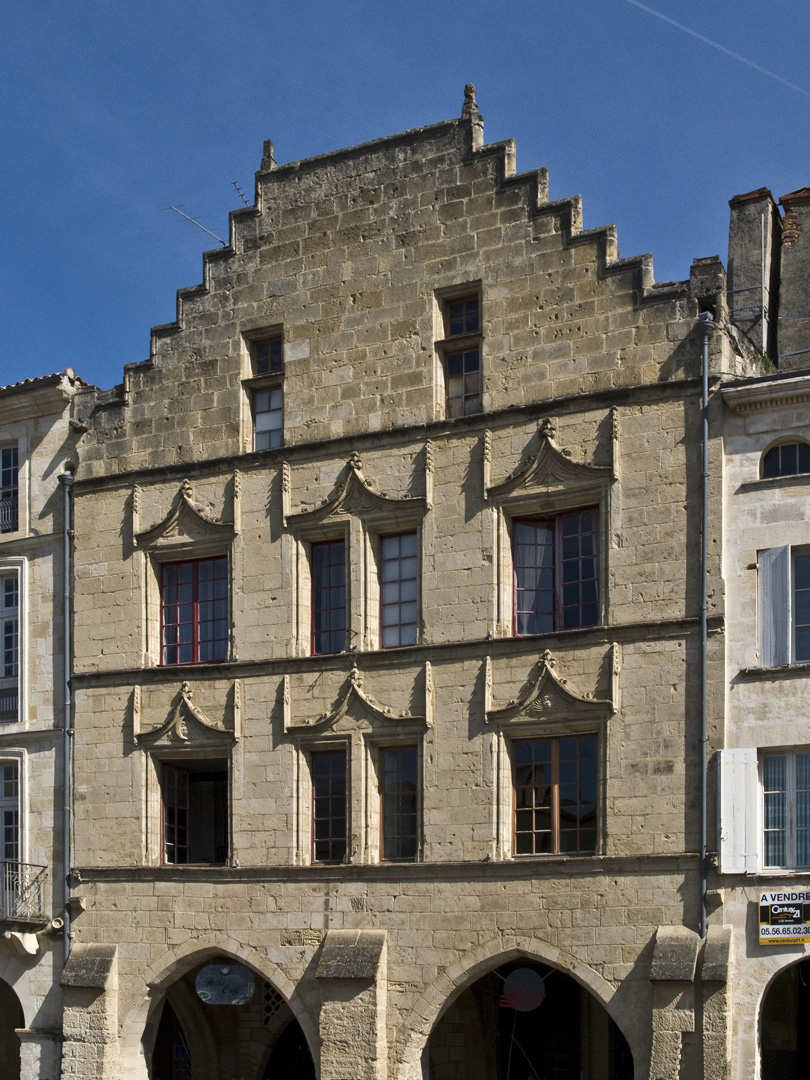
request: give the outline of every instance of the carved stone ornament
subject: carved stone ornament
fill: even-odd
[[[312,510],[287,515],[288,525],[296,527],[318,524],[331,518],[354,514],[372,513],[383,516],[396,515],[404,510],[424,514],[427,508],[426,499],[417,497],[392,497],[374,490],[372,482],[365,478],[360,457],[357,452],[353,452],[346,465],[343,479],[337,483],[331,495],[318,507]]]
[[[208,516],[193,502],[193,493],[190,481],[186,479],[174,499],[171,508],[164,519],[147,530],[134,533],[134,546],[143,549],[150,548],[165,540],[187,539],[192,540],[201,540],[217,537],[231,538],[234,534],[234,524]],[[136,504],[140,505],[140,493]]]
[[[543,418],[538,427],[539,446],[537,450],[504,481],[486,488],[486,497],[491,500],[501,500],[526,490],[572,488],[583,486],[591,487],[611,482],[614,478],[613,468],[606,466],[597,466],[571,461],[570,452],[560,448],[556,441],[556,422],[551,418]]]
[[[232,688],[232,704],[233,726],[229,729],[223,724],[212,721],[194,700],[193,688],[188,681],[183,682],[167,718],[163,724],[147,731],[134,731],[134,737],[137,744],[150,749],[160,746],[197,746],[231,745],[239,738],[241,725],[241,687],[237,679]]]
[[[334,727],[345,717],[357,707],[373,725],[381,723],[394,727],[406,725],[427,728],[432,725],[433,700],[433,682],[431,666],[427,663],[425,673],[425,685],[426,707],[424,715],[413,714],[405,710],[397,712],[392,707],[379,704],[363,687],[363,677],[355,664],[352,669],[333,710],[313,720],[293,723],[290,716],[290,691],[289,678],[285,676],[284,690],[285,718],[285,730],[296,732],[322,732]]]
[[[501,707],[493,708],[491,703],[493,678],[491,658],[487,657],[485,663],[485,718],[487,723],[497,725],[507,723],[513,720],[561,719],[572,720],[604,717],[614,711],[614,700],[598,699],[589,694],[582,694],[572,687],[569,681],[557,673],[557,661],[547,649],[540,658],[535,677],[523,694]],[[615,660],[612,646],[611,655],[611,673]]]

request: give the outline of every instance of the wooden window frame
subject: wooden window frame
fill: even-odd
[[[806,862],[798,862],[798,835],[801,830],[810,834],[810,829],[799,828],[798,798],[800,792],[810,799],[810,778],[806,781],[807,787],[798,788],[798,761],[799,757],[810,758],[810,748],[804,748],[764,750],[760,751],[759,764],[762,816],[761,820],[762,870],[807,870],[810,865],[810,851]],[[766,779],[767,762],[782,758],[785,763],[784,787],[768,789]],[[784,860],[771,862],[767,860],[768,834],[782,833],[784,837]],[[769,813],[769,795],[782,795],[784,802],[783,823],[780,828],[773,825],[774,818]]]
[[[347,563],[348,546],[344,536],[332,539],[315,541],[310,542],[311,606],[311,655],[333,655],[345,651],[348,633],[348,602]],[[325,586],[319,585],[316,579],[316,552],[325,549],[337,549],[338,545],[342,551],[343,580],[341,585],[332,584],[330,575],[330,583]],[[342,630],[329,628],[325,630],[317,630],[318,614],[325,611],[329,613],[331,622],[331,613],[340,609],[340,605],[332,605],[332,593],[338,589],[342,589],[344,598],[342,606],[344,626]],[[318,637],[328,636],[329,648],[318,648]],[[335,636],[342,633],[342,644],[340,648],[334,648]],[[319,605],[318,601],[324,594],[328,594],[328,603]],[[327,564],[330,571],[336,564],[330,560]]]
[[[418,858],[420,846],[421,796],[420,758],[419,746],[415,743],[382,745],[378,748],[379,758],[380,828],[380,859],[384,862],[415,862]],[[413,772],[414,776],[414,790],[412,794],[414,805],[413,814],[408,814],[402,809],[402,802],[410,793],[402,792],[402,779],[397,779],[395,791],[387,791],[387,777],[392,773],[399,778],[404,771],[400,759],[402,755],[411,751],[414,756]],[[401,827],[403,817],[414,817],[414,832],[403,832],[401,828],[387,836],[386,825],[393,817]],[[386,796],[391,796],[396,799],[397,810],[392,814],[386,814]],[[386,754],[397,754],[398,763],[395,770],[387,770]],[[390,839],[395,842],[396,854],[390,854],[386,841]],[[402,854],[405,841],[413,850]]]
[[[225,758],[196,758],[183,761],[158,760],[160,805],[160,864],[167,866],[208,866],[227,865],[229,858],[229,825],[230,821],[228,783],[229,764]],[[224,819],[222,826],[224,841],[220,858],[215,850],[213,858],[191,862],[188,857],[190,846],[190,835],[194,827],[191,789],[195,776],[221,775],[224,785],[220,810]],[[184,795],[178,795],[178,801],[172,802],[167,798],[169,786],[173,784],[175,795],[180,781],[184,788]],[[177,820],[171,823],[168,819],[173,808],[176,815],[185,814],[183,825]],[[170,847],[176,856],[182,851],[186,857],[167,858]],[[178,805],[181,798],[184,805]],[[214,813],[218,812],[215,804]]]
[[[230,589],[228,555],[216,555],[201,558],[161,562],[159,566],[160,580],[160,656],[161,666],[182,666],[188,664],[226,663],[229,658],[230,630]],[[165,580],[168,569],[176,569],[182,566],[192,566],[192,598],[190,602],[192,609],[192,619],[185,622],[166,622],[166,612],[169,607],[180,607],[180,601],[167,602],[166,593],[169,588],[178,587],[181,582],[170,583]],[[203,563],[222,564],[225,569],[224,578],[226,589],[225,597],[213,597],[209,600],[200,600],[200,567]],[[214,603],[224,599],[228,608],[228,614],[224,621],[226,625],[224,636],[216,636],[205,642],[201,642],[200,629],[204,622],[216,625],[224,620],[216,618],[200,620],[200,603]],[[180,627],[187,625],[192,627],[190,642],[166,642],[166,632],[169,627]],[[167,660],[167,649],[175,649],[178,656],[181,645],[191,645],[192,660]],[[200,644],[212,645],[212,651],[217,652],[217,646],[221,645],[222,656],[215,655],[207,659],[200,659]],[[215,573],[210,580],[214,582],[220,579]]]
[[[512,854],[515,859],[564,855],[579,856],[591,856],[597,854],[599,841],[599,734],[592,732],[573,732],[547,736],[530,736],[514,737],[511,744],[512,768]],[[575,832],[578,836],[583,830],[579,825],[574,829],[563,829],[560,796],[560,788],[564,785],[560,778],[560,744],[565,740],[574,740],[578,743],[586,739],[593,740],[593,754],[588,758],[576,757],[577,766],[577,783],[593,783],[593,847],[570,850],[561,850],[561,834]],[[519,789],[537,791],[536,783],[517,785],[518,757],[518,746],[523,743],[532,745],[532,766],[536,763],[535,747],[541,744],[550,744],[549,770],[551,774],[548,786],[551,790],[551,803],[549,807],[550,830],[537,830],[537,812],[546,808],[538,805],[534,799],[531,806],[519,806]],[[583,760],[593,760],[594,779],[579,781],[579,762]],[[533,829],[518,829],[518,813],[532,814]],[[532,836],[532,851],[518,851],[518,835]],[[550,850],[537,850],[538,837],[550,836]],[[582,804],[577,800],[577,809]]]
[[[311,863],[319,865],[340,864],[345,862],[348,850],[349,803],[348,796],[348,777],[349,755],[347,746],[321,747],[310,750],[309,757],[311,788]],[[342,769],[331,769],[326,776],[328,783],[328,794],[318,793],[318,779],[316,762],[326,758],[342,758]],[[333,794],[333,780],[342,776],[342,815],[333,815],[334,804],[341,796]],[[328,837],[316,837],[318,822],[329,822]],[[318,815],[318,802],[322,798],[329,802],[329,813],[325,815]],[[319,857],[318,844],[327,843],[329,850],[329,857]],[[343,824],[342,835],[333,833],[333,822],[342,820]]]
[[[511,519],[512,579],[512,636],[530,636],[536,633],[547,633],[570,629],[580,629],[599,625],[601,617],[601,555],[600,532],[601,516],[599,504],[595,504],[548,514],[515,517]],[[516,526],[549,527],[552,531],[552,589],[542,591],[553,594],[553,610],[549,613],[519,606],[522,594],[536,593],[540,591],[518,586],[518,571],[522,569],[539,570],[542,566],[533,564],[518,565],[516,553],[517,545]],[[565,563],[581,562],[592,559],[595,571],[593,577],[578,576],[566,581]],[[568,520],[589,513],[594,517],[593,527],[586,531],[580,527],[574,534],[564,535],[564,523]],[[520,616],[538,617],[551,614],[551,627],[520,632]],[[574,557],[567,557],[564,543],[575,536],[580,538],[579,551]],[[566,586],[579,586],[579,600],[575,603],[566,603]],[[596,605],[596,618],[592,621],[583,621],[582,609]],[[593,552],[582,554],[582,537],[593,537]],[[595,599],[582,600],[583,587],[594,583]],[[579,617],[575,623],[568,622],[566,615],[568,611],[579,611]],[[546,546],[535,543],[534,547]]]
[[[481,294],[480,287],[468,287],[447,292],[438,297],[443,337],[434,343],[440,358],[444,382],[444,413],[447,420],[480,413],[483,409],[483,398]],[[460,393],[450,393],[460,379]]]
[[[419,556],[419,534],[417,530],[407,530],[399,533],[381,534],[379,540],[380,647],[384,649],[409,646],[417,644],[419,629],[419,585],[420,579]],[[386,577],[386,567],[396,563],[401,572],[403,562],[407,559],[414,562],[414,573],[406,577],[400,572],[397,576],[390,579]],[[407,537],[413,537],[414,551],[412,555],[401,555],[401,541]],[[414,583],[414,598],[402,600],[402,588],[410,582]],[[386,586],[398,585],[398,599],[394,601],[386,600]],[[399,541],[399,550],[395,556],[386,555],[386,543],[394,540]],[[407,605],[413,605],[413,619],[402,622],[402,609]],[[395,642],[386,643],[386,631],[397,630]],[[409,640],[402,640],[403,630],[412,627],[412,632],[405,635]],[[395,608],[398,616],[395,621],[388,621]]]

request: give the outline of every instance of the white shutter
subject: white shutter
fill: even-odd
[[[719,776],[719,868],[721,873],[736,873],[755,872],[758,864],[758,789],[757,750],[752,748],[722,750],[718,752]]]
[[[790,564],[790,548],[786,546],[760,551],[758,557],[759,623],[760,631],[760,662],[763,667],[772,667],[785,665],[790,662],[791,614]]]

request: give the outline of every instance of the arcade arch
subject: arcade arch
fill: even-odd
[[[519,957],[480,976],[453,1000],[431,1030],[423,1060],[423,1074],[430,1080],[464,1080],[472,1074],[486,1080],[577,1080],[584,1075],[591,1080],[633,1080],[633,1058],[627,1041],[607,1010],[586,987],[557,967]]]
[[[20,1040],[15,1030],[25,1027],[23,1012],[19,999],[10,985],[0,979],[0,1076],[5,1080],[20,1080]]]
[[[759,1029],[760,1073],[761,1080],[803,1080],[807,1075],[807,1064],[810,1059],[810,957],[781,969],[768,984],[761,1000]]]
[[[206,1080],[213,1075],[243,1080],[276,1080],[284,1076],[294,1080],[315,1080],[315,1068],[310,1048],[312,1021],[279,988],[279,982],[289,994],[294,989],[279,971],[263,972],[253,958],[236,954],[236,950],[207,947],[176,956],[150,984],[150,994],[131,1008],[121,1036],[121,1077],[157,1080]],[[241,1004],[213,1005],[202,1000],[197,991],[197,976],[212,965],[241,976],[252,983],[252,995]]]

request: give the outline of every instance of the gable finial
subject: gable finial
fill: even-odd
[[[465,85],[464,92],[464,102],[461,115],[463,119],[482,120],[476,101],[476,89],[474,84],[470,83]]]

